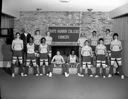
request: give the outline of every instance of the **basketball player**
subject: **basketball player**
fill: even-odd
[[[84,42],[87,40],[87,36],[86,38],[85,33],[81,33],[81,35],[78,40],[78,43],[80,47],[83,47],[84,46]]]
[[[112,41],[110,46],[111,52],[111,68],[113,68],[118,70],[115,72],[119,73],[119,74],[121,77],[121,79],[124,79],[124,76],[122,68],[122,62],[121,58],[122,60],[121,56],[122,46],[121,42],[118,38],[118,34],[116,33],[114,33],[113,37],[113,41]],[[111,70],[111,74],[113,74],[113,70],[111,69],[110,72]]]
[[[35,49],[35,46],[33,37],[30,37],[29,42],[27,45],[27,57],[26,61],[27,71],[25,76],[29,75],[28,74],[28,70],[30,66],[31,61],[32,63],[32,64],[34,68],[34,75],[35,73],[37,77],[38,76],[38,72],[37,67],[38,67],[36,63]]]
[[[69,73],[69,67],[76,68],[76,66],[79,70],[79,66],[77,65],[79,65],[78,61],[79,63],[78,58],[75,54],[75,52],[76,51],[72,50],[70,55],[68,57],[68,61],[66,65],[65,64],[67,73]],[[78,73],[80,73],[79,71]]]
[[[40,59],[40,66],[39,71],[40,69],[40,75],[43,75],[43,65],[45,65],[45,74],[48,75],[49,71],[49,66],[47,65],[49,65],[48,61],[48,57],[49,49],[47,42],[46,44],[46,40],[43,36],[43,38],[41,38],[41,43],[39,47]],[[50,74],[51,76],[51,73]]]
[[[42,37],[40,34],[40,30],[36,30],[35,32],[34,39],[35,49],[37,53],[39,50],[40,41]]]
[[[96,47],[96,52],[95,50],[96,56],[96,73],[95,77],[99,77],[101,74],[101,70],[103,70],[103,78],[105,78],[107,74],[106,73],[106,67],[107,69],[106,60],[106,56],[107,54],[106,49],[106,45],[105,47],[103,38],[100,38],[99,41],[99,43]]]
[[[23,65],[23,59],[22,55],[23,45],[23,40],[20,39],[20,33],[18,32],[16,33],[16,37],[12,42],[12,47],[11,45],[13,53],[12,60],[12,77],[15,77],[14,70],[17,60],[18,61],[20,66],[19,65],[20,69],[21,76],[24,76]]]
[[[92,72],[91,68],[92,70],[92,60],[91,59],[93,55],[92,53],[92,49],[89,45],[89,41],[87,39],[84,43],[84,47],[83,45],[81,52],[82,58],[82,73],[83,77],[85,74],[85,70],[88,71],[88,75],[91,77],[93,77]]]
[[[64,59],[60,53],[60,51],[57,51],[57,54],[53,57],[51,62],[52,64],[51,63],[52,67],[56,67],[59,66],[60,68],[60,65],[63,69],[65,67],[64,64],[65,63]],[[68,77],[69,75],[69,73],[68,72],[64,70],[65,77]]]

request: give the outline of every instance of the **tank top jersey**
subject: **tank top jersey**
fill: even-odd
[[[13,48],[15,51],[21,51],[23,46],[23,40],[19,39],[14,39],[12,43],[14,45]]]
[[[113,51],[120,51],[121,43],[121,41],[119,40],[114,40],[111,42],[112,50]]]
[[[97,46],[98,41],[98,37],[97,36],[93,37],[95,36],[91,36],[90,41],[91,39],[91,46]]]
[[[106,46],[102,44],[98,44],[96,47],[97,52],[96,53],[96,54],[101,55],[105,55]]]
[[[110,44],[112,40],[112,36],[109,34],[107,35],[105,35],[104,39],[104,43],[105,45],[109,45]]]
[[[81,51],[81,55],[84,56],[91,56],[91,54],[92,48],[89,46],[83,46]]]
[[[70,55],[69,58],[69,63],[76,63],[77,56],[76,55],[72,56],[74,55]]]
[[[50,36],[46,36],[45,39],[46,39],[46,43],[49,45],[51,45],[52,41],[52,37]]]
[[[47,53],[48,51],[48,45],[46,44],[42,45],[41,43],[40,45],[40,53]]]
[[[55,55],[53,58],[56,63],[59,64],[63,62],[61,61],[64,61],[63,57],[60,55]]]
[[[42,35],[35,35],[34,38],[34,44],[39,45],[40,45],[40,41],[42,37],[40,36]]]
[[[27,53],[31,54],[35,52],[34,49],[35,51],[35,45],[34,44],[30,45],[28,42],[27,47]]]

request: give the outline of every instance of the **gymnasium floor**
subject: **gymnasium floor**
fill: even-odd
[[[59,75],[54,75],[53,78],[49,78],[45,76],[41,77],[30,76],[28,77],[21,77],[19,76],[15,78],[13,78],[6,72],[1,69],[0,70],[0,79],[1,95],[1,99],[128,99],[128,78],[124,79],[126,80],[121,80],[120,77],[116,76],[112,78],[105,78],[107,79],[99,78],[92,78],[86,77],[82,78],[75,75],[72,75],[68,78],[63,77],[65,76]]]

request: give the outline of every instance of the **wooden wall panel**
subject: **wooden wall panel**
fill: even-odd
[[[123,55],[122,59],[123,57],[123,68],[125,75],[127,75],[128,77],[128,16],[124,16],[126,17],[122,17],[114,19],[113,30],[118,33],[119,33],[120,39],[122,40],[123,50],[122,57]]]

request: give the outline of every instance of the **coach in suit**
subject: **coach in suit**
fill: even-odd
[[[27,43],[28,43],[31,36],[31,34],[27,32],[26,33],[23,29],[22,33],[23,32],[21,35],[21,39],[23,40],[24,48],[24,50],[23,50],[26,55],[27,51]]]
[[[23,49],[23,56],[24,70],[24,76],[27,76],[27,69],[25,59],[26,61],[27,53],[27,43],[28,43],[31,36],[31,34],[27,32],[26,33],[23,29],[22,31],[21,38],[23,41],[24,48]]]

